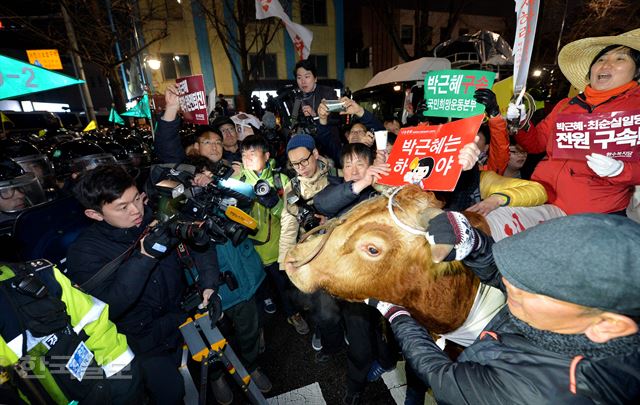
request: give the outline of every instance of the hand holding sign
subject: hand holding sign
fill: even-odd
[[[176,79],[176,86],[180,108],[183,112],[183,116],[185,120],[197,124],[204,125],[208,125],[208,118],[206,100],[205,89],[203,75],[195,75]]]
[[[420,185],[423,189],[435,191],[450,191],[454,189],[462,170],[468,170],[476,163],[479,153],[478,147],[473,143],[484,115],[480,114],[476,116],[442,125],[429,126],[423,125],[415,127],[401,129],[388,160],[392,169],[389,175],[382,177],[378,183],[394,186],[400,186],[408,183]]]

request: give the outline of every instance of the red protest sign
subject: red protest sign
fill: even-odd
[[[196,124],[208,125],[208,116],[206,108],[206,99],[204,81],[202,75],[195,75],[176,79],[176,83],[178,87],[178,91],[180,107],[183,113],[184,120],[192,122]]]
[[[454,189],[462,170],[461,166],[458,162],[458,154],[463,145],[473,142],[482,121],[483,114],[436,126],[420,126],[401,129],[391,151],[388,162],[391,166],[391,171],[389,175],[381,179],[379,183],[392,186],[399,186],[407,184],[419,184],[424,190],[439,191],[450,191]]]
[[[639,135],[640,123],[640,110],[633,111],[593,113],[588,115],[580,114],[558,114],[554,130],[555,141],[553,145],[553,158],[575,160],[586,160],[585,156],[592,153],[599,153],[612,158],[629,161],[640,161]]]

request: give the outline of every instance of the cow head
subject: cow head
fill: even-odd
[[[469,294],[475,294],[477,281],[470,271],[458,262],[446,263],[434,263],[432,256],[432,247],[424,236],[410,233],[395,224],[388,210],[388,197],[380,196],[359,204],[342,217],[334,220],[326,225],[326,234],[317,234],[307,237],[286,255],[286,270],[293,283],[303,292],[312,292],[318,289],[323,289],[334,295],[347,300],[358,301],[372,297],[402,305],[408,308],[414,308],[419,320],[426,324],[434,325],[434,319],[427,312],[434,309],[419,308],[424,301],[432,304],[436,301],[444,306],[455,305],[456,300],[466,301],[466,297],[456,297],[458,290],[468,290]],[[425,192],[417,186],[405,186],[393,198],[393,211],[401,223],[418,230],[426,230],[430,219],[441,212],[442,203],[430,192]],[[467,313],[455,317],[455,324],[462,323]],[[467,307],[466,302],[459,307]],[[446,325],[438,329],[448,329]]]

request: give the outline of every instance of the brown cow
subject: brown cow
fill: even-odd
[[[431,246],[424,236],[412,234],[395,225],[388,211],[388,197],[380,196],[359,204],[342,217],[331,221],[324,227],[326,234],[322,235],[317,233],[308,237],[289,252],[286,258],[286,270],[291,280],[301,291],[309,293],[321,288],[338,297],[353,301],[360,301],[370,297],[404,306],[411,312],[413,316],[433,333],[442,334],[455,330],[463,324],[473,304],[479,284],[477,277],[459,262],[434,263],[432,254],[441,255],[440,246]],[[394,206],[393,211],[401,222],[413,228],[425,230],[430,219],[441,212],[442,205],[432,193],[423,191],[417,186],[406,186],[393,198]],[[476,215],[471,222],[481,222],[486,233],[490,232],[483,217]]]

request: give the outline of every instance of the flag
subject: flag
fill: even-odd
[[[151,113],[149,105],[148,95],[144,94],[143,96],[135,106],[120,115],[124,116],[128,116],[142,118],[146,118],[151,120]]]
[[[125,125],[125,123],[123,119],[121,117],[115,110],[112,106],[110,113],[108,121],[114,123],[121,125]]]
[[[287,31],[293,43],[298,59],[307,59],[310,53],[311,45],[313,38],[313,33],[301,25],[293,22],[285,12],[278,0],[256,0],[256,19],[265,19],[271,17],[280,18],[284,24]]]
[[[526,83],[528,76],[529,65],[531,57],[535,35],[538,16],[539,0],[515,0],[516,6],[515,10],[517,23],[513,49],[514,63],[514,82],[514,96],[518,95],[522,89],[526,87]]]
[[[0,87],[0,99],[5,99],[21,95],[34,93],[66,86],[83,83],[83,81],[59,73],[55,73],[43,68],[24,62],[4,56],[0,55],[0,66],[2,66],[2,81]]]
[[[4,122],[9,123],[13,125],[16,125],[2,112],[0,112],[1,121],[4,127]]]
[[[97,129],[97,124],[95,120],[91,120],[87,126],[82,130],[82,132],[86,132]]]

